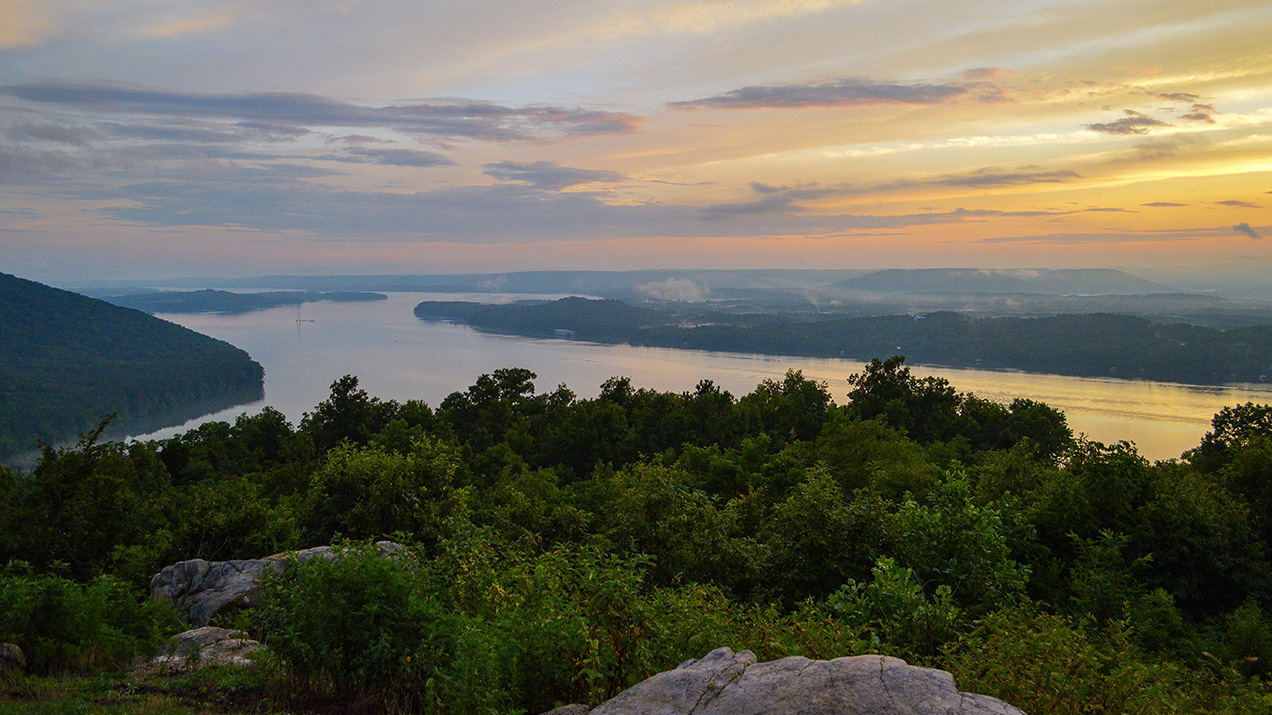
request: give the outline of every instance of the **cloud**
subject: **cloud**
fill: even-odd
[[[711,221],[710,235],[721,237],[763,237],[797,235],[819,238],[844,237],[866,231],[893,231],[924,225],[975,223],[1017,216],[1055,216],[1058,212],[1019,212],[964,208],[903,214],[826,214],[792,209],[765,213],[732,214],[686,204],[606,202],[607,194],[589,191],[558,191],[523,182],[447,187],[412,193],[341,188],[304,180],[315,167],[279,165],[247,167],[226,162],[212,162],[175,169],[164,178],[124,185],[106,184],[90,188],[65,186],[55,188],[67,197],[95,203],[97,214],[140,227],[222,227],[241,230],[302,232],[322,239],[355,242],[439,242],[489,244],[634,238],[648,236],[703,237],[703,221]],[[813,192],[824,190],[814,187],[796,191]]]
[[[1232,229],[1253,239],[1259,239],[1263,237],[1261,233],[1252,227],[1247,223],[1243,222],[1232,226]]]
[[[1237,200],[1226,200],[1224,201],[1213,202],[1219,205],[1232,207],[1251,208],[1261,208],[1259,205],[1248,202]]]
[[[844,107],[886,104],[939,104],[968,93],[978,83],[918,83],[882,82],[857,78],[846,78],[828,82],[758,86],[750,86],[706,98],[688,101],[672,102],[670,106],[681,109],[704,108],[739,109],[778,108]]]
[[[981,80],[981,81],[1014,77],[1018,74],[1013,70],[997,67],[974,67],[962,72],[962,76],[972,80]]]
[[[1103,123],[1094,123],[1083,126],[1092,131],[1114,135],[1124,135],[1147,134],[1151,127],[1170,126],[1166,123],[1135,111],[1129,110],[1122,110],[1126,116],[1113,122]]]
[[[1123,208],[1113,207],[1091,207],[1083,210],[1083,211],[1088,212],[1123,213],[1139,213],[1139,212]]]
[[[260,138],[275,141],[282,141],[294,139],[312,133],[307,128],[267,122],[251,121],[242,121],[235,124],[239,128],[253,132]]]
[[[1111,244],[1143,242],[1188,241],[1197,238],[1197,231],[1179,230],[1150,231],[1127,233],[1062,233],[1035,235],[994,237],[980,240],[981,244],[1012,244],[1057,245]]]
[[[83,171],[93,168],[101,168],[100,164],[91,166],[86,160],[72,153],[61,151],[35,151],[21,148],[0,146],[0,184],[21,184],[44,180],[56,175]]]
[[[115,122],[104,123],[99,125],[111,138],[137,139],[147,141],[172,142],[186,144],[203,144],[236,143],[246,139],[245,133],[235,130],[231,125],[184,121],[180,123],[164,124],[151,123],[131,124]]]
[[[383,165],[418,167],[422,168],[427,167],[447,166],[456,164],[455,160],[437,152],[403,149],[381,149],[354,147],[348,150],[349,154],[362,160]]]
[[[1170,101],[1189,103],[1195,103],[1200,99],[1200,95],[1182,92],[1175,93],[1160,93],[1156,95],[1158,98]]]
[[[22,123],[12,127],[7,131],[7,135],[16,141],[40,141],[58,143],[79,147],[87,147],[91,141],[101,139],[101,133],[85,127],[71,127],[54,124],[40,124]]]
[[[1061,183],[1080,178],[1079,174],[1070,170],[1038,171],[1021,171],[1007,172],[983,169],[972,173],[946,176],[920,183],[927,183],[948,186],[977,187],[1025,185],[1039,183]]]
[[[805,210],[796,202],[838,196],[852,196],[881,191],[899,190],[928,186],[945,186],[975,188],[1025,185],[1039,183],[1061,183],[1080,178],[1079,174],[1070,170],[1041,170],[1028,167],[1018,170],[1007,170],[988,168],[966,173],[919,179],[908,179],[870,186],[843,186],[827,187],[811,184],[795,187],[770,185],[762,182],[752,182],[750,186],[761,198],[748,201],[719,203],[704,207],[704,213],[711,217],[735,214],[797,213]],[[1046,213],[1021,213],[1016,215],[1051,215]]]
[[[636,291],[654,300],[663,301],[696,302],[704,300],[710,293],[709,289],[698,285],[691,280],[686,279],[669,278],[663,281],[647,283],[635,286]]]
[[[783,185],[784,186],[776,186],[760,182],[751,182],[750,185],[752,189],[761,194],[775,194],[789,191],[791,187]]]
[[[716,218],[732,214],[752,214],[785,213],[802,210],[792,205],[797,196],[790,192],[770,194],[754,201],[727,202],[712,204],[703,208],[704,214],[709,217]]]
[[[1178,116],[1181,119],[1214,124],[1215,120],[1212,115],[1218,113],[1213,106],[1208,104],[1194,103],[1192,106],[1192,112]]]
[[[1188,204],[1172,202],[1158,201],[1157,202],[1153,202],[1142,204],[1140,205],[1147,207],[1183,207],[1188,205]]]
[[[589,193],[547,192],[517,184],[453,187],[415,193],[346,190],[279,177],[253,176],[238,172],[186,181],[155,181],[81,192],[80,198],[121,202],[100,211],[119,220],[159,226],[228,226],[268,231],[295,230],[321,236],[375,240],[471,241],[477,243],[505,243],[547,239],[567,240],[591,237],[601,230],[636,236],[639,227],[658,226],[660,221],[687,222],[692,218],[688,211],[642,214],[634,208],[608,206]]]
[[[1005,211],[990,209],[977,209],[973,210],[958,208],[946,215],[957,218],[966,217],[970,218],[991,217],[1033,217],[1066,215],[1072,213],[1068,211]]]
[[[352,134],[343,136],[331,138],[327,141],[332,142],[341,141],[347,144],[351,144],[355,145],[359,144],[376,143],[393,143],[389,140],[369,135]]]
[[[1193,150],[1206,145],[1206,140],[1199,136],[1187,135],[1182,136],[1152,137],[1136,144],[1134,148],[1140,159],[1150,161],[1173,157],[1189,150]]]
[[[788,213],[804,211],[801,207],[794,205],[795,201],[816,199],[829,196],[844,195],[856,192],[850,187],[821,187],[816,184],[810,184],[798,187],[775,186],[759,182],[751,182],[751,188],[762,196],[758,199],[738,202],[726,202],[709,205],[703,208],[704,215],[709,218],[718,218],[733,214],[755,214]]]
[[[49,81],[0,86],[0,94],[31,102],[96,114],[108,113],[172,118],[213,119],[247,122],[299,131],[307,127],[378,128],[445,138],[496,141],[563,138],[635,132],[641,120],[630,114],[546,105],[515,107],[473,100],[441,99],[380,105],[357,104],[312,94],[292,93],[197,93],[134,87],[114,84],[59,81]]]
[[[501,181],[524,183],[539,189],[554,191],[558,191],[575,186],[592,183],[615,183],[627,180],[625,175],[614,171],[585,169],[562,166],[555,162],[541,161],[527,163],[508,161],[485,164],[483,173]]]

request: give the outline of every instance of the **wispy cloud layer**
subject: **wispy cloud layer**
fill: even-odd
[[[524,183],[539,189],[557,191],[576,186],[597,183],[614,183],[624,181],[627,177],[618,172],[602,170],[593,170],[562,166],[555,162],[541,161],[526,163],[510,161],[485,164],[483,173],[499,180]]]
[[[1025,3],[849,0],[542,0],[531,14],[502,0],[453,1],[215,0],[166,5],[148,0],[20,0],[0,25],[0,256],[6,266],[53,266],[91,249],[141,273],[160,251],[174,273],[202,270],[193,256],[226,255],[225,264],[302,271],[316,244],[331,248],[343,267],[377,251],[403,261],[400,270],[475,269],[446,263],[455,251],[520,267],[612,265],[900,265],[913,264],[1110,265],[1272,262],[1261,216],[1272,181],[1272,65],[1266,61],[1272,14],[1266,2],[1196,3]],[[688,286],[667,286],[659,294],[692,295]]]
[[[728,109],[839,107],[864,106],[883,104],[938,104],[966,94],[973,88],[967,84],[946,84],[883,82],[857,78],[846,78],[832,81],[804,84],[749,86],[706,98],[671,103],[672,107],[682,109],[710,107]]]
[[[1166,122],[1152,118],[1134,110],[1123,110],[1124,117],[1110,122],[1086,124],[1089,130],[1106,134],[1117,135],[1147,134],[1151,128],[1169,126]]]
[[[354,147],[347,150],[350,157],[355,160],[372,162],[384,165],[415,167],[434,167],[456,165],[455,160],[437,152],[403,149]]]
[[[434,100],[414,102],[396,102],[380,105],[359,104],[311,94],[293,93],[194,93],[72,81],[49,81],[0,86],[0,94],[34,103],[85,112],[139,115],[174,118],[231,120],[296,132],[307,127],[378,128],[442,138],[498,141],[620,134],[635,132],[640,120],[628,114],[546,105],[516,107],[494,103],[468,100]]]

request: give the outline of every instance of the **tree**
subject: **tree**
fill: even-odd
[[[408,454],[389,453],[373,447],[356,447],[349,444],[339,445],[328,453],[326,464],[312,476],[312,487],[300,511],[299,520],[310,538],[318,542],[327,542],[336,532],[352,538],[371,538],[388,536],[398,531],[413,533],[418,539],[437,534],[460,461],[454,449],[434,438],[426,435],[414,440]]]
[[[98,441],[108,421],[103,421],[96,430],[83,436],[75,447],[56,449],[47,446],[31,477],[21,483],[20,490],[27,492],[23,500],[29,510],[17,551],[6,556],[25,560],[42,569],[62,561],[69,575],[84,580],[116,566],[120,548],[140,544],[163,526],[163,511],[172,494],[169,476],[152,443],[102,443]]]
[[[812,440],[818,435],[826,419],[830,396],[826,385],[803,377],[801,370],[788,370],[781,381],[767,379],[761,382],[754,391],[741,399],[737,407],[737,412],[751,434],[764,433],[773,437],[778,448],[792,440]]]
[[[849,377],[848,381],[853,387],[848,396],[851,405],[865,419],[881,417],[894,428],[905,430],[916,442],[925,443],[950,439],[959,432],[959,411],[964,400],[945,379],[930,376],[920,379],[912,376],[903,356],[893,356],[885,360],[873,359],[862,372]]]
[[[1206,471],[1215,471],[1228,462],[1234,451],[1257,437],[1272,438],[1272,405],[1248,402],[1242,405],[1225,407],[1212,418],[1212,431],[1205,435],[1199,447],[1186,455],[1194,464]]]
[[[453,393],[444,399],[438,409],[438,417],[462,439],[469,442],[475,449],[485,449],[501,441],[518,422],[543,411],[547,405],[545,400],[536,398],[533,380],[537,377],[534,372],[523,368],[500,368],[489,374],[483,374],[466,391]]]
[[[330,397],[318,405],[312,413],[305,413],[299,429],[312,435],[316,447],[322,452],[346,440],[361,445],[366,444],[371,435],[381,430],[392,418],[395,405],[391,403],[383,403],[358,387],[358,377],[346,375],[332,383]]]

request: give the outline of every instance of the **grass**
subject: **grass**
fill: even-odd
[[[112,674],[92,676],[44,677],[22,676],[0,680],[0,715],[237,715],[243,713],[266,715],[274,712],[258,697],[259,690],[248,685],[247,680],[241,673],[210,668],[194,674],[174,677],[152,676],[137,678],[124,674]]]

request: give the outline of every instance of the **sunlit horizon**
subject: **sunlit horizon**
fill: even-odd
[[[564,269],[719,268],[1121,268],[1151,279],[1254,283],[1269,276],[1272,191],[1272,6],[1262,3],[1108,2],[943,3],[854,0],[537,3],[532,14],[502,3],[242,3],[217,0],[160,7],[132,0],[101,6],[63,0],[9,3],[0,13],[0,270],[48,281],[290,273],[442,273]]]

